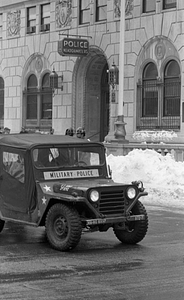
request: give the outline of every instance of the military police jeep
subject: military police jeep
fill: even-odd
[[[139,198],[146,195],[142,182],[133,182],[129,184],[119,184],[114,182],[111,177],[106,161],[105,149],[104,144],[68,136],[31,134],[19,134],[15,135],[6,135],[0,139],[0,230],[1,232],[6,221],[16,222],[34,226],[45,226],[47,239],[52,247],[61,251],[66,251],[75,248],[80,240],[83,231],[98,231],[103,232],[113,227],[114,234],[122,243],[135,244],[139,242],[145,237],[148,226],[148,217],[145,209]]]

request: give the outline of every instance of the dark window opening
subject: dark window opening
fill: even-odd
[[[43,31],[49,31],[50,29],[50,2],[49,4],[45,4],[41,5],[41,26],[40,30]]]
[[[35,33],[36,31],[36,6],[32,7],[27,8],[27,31],[28,35],[30,33]]]
[[[142,98],[142,117],[151,116],[157,117],[158,111],[158,89],[156,83],[156,79],[158,75],[156,67],[153,63],[149,63],[145,68],[143,72],[143,79]]]
[[[43,129],[48,130],[51,128],[52,124],[52,89],[50,88],[49,81],[49,73],[46,73],[43,77],[41,82],[41,86],[39,88],[37,78],[34,74],[30,75],[27,82],[27,89],[24,94],[25,94],[26,103],[25,114],[26,114],[25,118],[25,122],[24,126],[28,128],[45,128]]]
[[[37,80],[36,76],[32,74],[28,79],[27,86],[27,119],[37,119],[37,85]]]
[[[143,0],[143,13],[147,13],[156,11],[156,0]]]
[[[42,82],[42,92],[43,92],[41,96],[41,119],[52,119],[52,91],[49,84],[49,75],[48,73],[44,75]]]
[[[96,22],[101,21],[105,21],[107,18],[107,0],[96,0]]]
[[[176,130],[180,129],[180,123],[181,117],[180,113],[181,97],[181,88],[180,69],[178,63],[174,60],[170,60],[167,64],[161,75],[163,74],[162,79],[158,79],[158,75],[156,66],[152,63],[147,64],[143,71],[142,80],[142,85],[140,80],[137,86],[138,88],[137,116],[137,130]]]
[[[90,23],[90,0],[80,0],[79,3],[79,25],[83,24],[87,24]]]
[[[180,70],[178,65],[176,61],[172,60],[167,65],[165,69],[164,78],[164,92],[163,111],[163,115],[166,116],[180,116]]]
[[[163,0],[163,9],[177,8],[176,7],[176,0]]]

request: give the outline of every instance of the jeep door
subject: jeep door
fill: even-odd
[[[12,213],[15,212],[28,213],[33,205],[32,200],[34,203],[33,196],[33,187],[29,188],[31,183],[32,187],[34,183],[32,175],[32,171],[28,163],[29,160],[26,156],[26,151],[14,149],[15,148],[6,147],[0,150],[0,155],[1,166],[0,173],[0,207],[1,211],[5,217],[10,216],[10,210],[11,212],[11,217],[15,218],[18,215]]]

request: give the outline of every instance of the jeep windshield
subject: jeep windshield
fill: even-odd
[[[105,158],[104,151],[103,147],[97,145],[93,146],[82,146],[80,145],[67,147],[69,146],[60,145],[62,146],[58,146],[39,148],[35,148],[33,151],[33,159],[35,167],[39,169],[47,168],[62,169],[85,168],[95,166],[102,166],[105,162]]]

